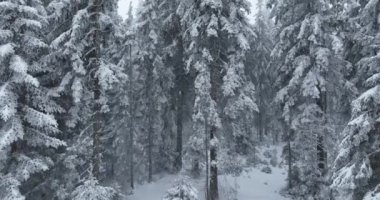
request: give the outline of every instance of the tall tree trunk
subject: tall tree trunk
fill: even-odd
[[[217,157],[217,148],[213,145],[211,145],[210,150],[210,190],[209,194],[210,200],[217,200],[219,199],[218,188],[218,176]],[[216,139],[216,133],[217,129],[215,126],[211,126],[210,135],[210,140]]]
[[[324,144],[324,135],[326,131],[327,131],[325,127],[324,130],[321,134],[323,134],[318,136],[317,146],[318,166],[319,170],[323,173],[325,172],[326,166],[326,154]],[[324,117],[322,125],[326,127],[327,123],[327,92],[325,91],[320,90],[321,92],[320,98],[317,102],[318,106],[320,107],[323,112]]]
[[[215,143],[216,140],[217,142],[217,131],[218,127],[214,124],[212,124],[210,128],[210,140],[214,144],[210,146],[210,189],[209,196],[210,200],[219,200],[218,187],[218,177],[217,156],[217,147]],[[210,67],[211,89],[211,98],[215,103],[217,106],[219,101],[218,96],[220,73],[219,64],[215,63]]]
[[[176,147],[176,151],[177,155],[176,156],[176,160],[175,167],[177,171],[180,171],[182,167],[182,154],[183,140],[182,136],[183,132],[183,115],[184,99],[184,95],[181,89],[182,89],[180,84],[179,87],[177,97],[177,105],[176,122],[177,130]]]
[[[129,161],[130,181],[130,186],[133,191],[134,187],[134,108],[134,104],[133,85],[133,78],[132,80],[133,75],[132,56],[132,45],[130,45],[129,48],[129,74],[128,72],[129,78],[129,102],[129,151],[129,157],[130,155]]]
[[[251,137],[251,132],[250,127],[249,120],[248,120],[246,115],[243,116],[244,122],[244,124],[245,138],[242,138],[244,143],[243,142],[243,146],[238,150],[242,151],[239,153],[244,153],[242,154],[247,155],[250,149],[250,146],[253,145],[254,147],[253,140]],[[244,142],[245,139],[247,143]]]
[[[262,117],[263,117],[262,114],[263,116],[261,109],[260,112],[258,114],[258,126],[257,130],[258,129],[259,140],[261,143],[264,139],[263,134]]]
[[[291,137],[291,131],[290,126],[285,123],[286,128],[285,129],[287,133],[287,137],[288,159],[288,188],[291,189],[292,189],[293,185],[292,184],[292,174],[293,176],[292,167],[292,156]]]
[[[93,154],[92,158],[93,172],[94,177],[99,178],[100,173],[101,151],[101,141],[100,141],[102,125],[102,118],[100,98],[101,98],[101,91],[98,78],[95,76],[94,72],[91,76],[91,88],[94,93],[94,104],[92,109],[94,114],[93,123]],[[103,0],[92,0],[88,9],[90,17],[90,23],[93,30],[92,31],[90,36],[91,38],[93,47],[88,55],[88,58],[90,70],[88,71],[97,71],[100,66],[100,50],[102,41],[102,33],[100,29],[99,19],[101,11],[103,4]]]
[[[263,70],[265,66],[264,67],[261,61],[259,64],[258,62],[258,74],[257,79],[258,97],[258,106],[259,110],[258,115],[257,129],[259,137],[260,142],[262,142],[264,140],[263,133],[263,118],[265,114],[264,107],[264,103],[263,105],[264,100],[263,91],[263,79],[264,75]],[[261,36],[263,33],[261,32],[262,30],[261,26],[258,26],[259,30],[261,33],[261,34],[258,35],[258,40],[261,40]]]
[[[323,136],[319,136],[318,138],[317,145],[318,162],[318,166],[319,170],[323,173],[325,169],[325,158],[324,143],[323,145],[324,141],[324,137]]]
[[[206,116],[205,119],[205,143],[206,167],[206,173],[205,190],[205,199],[208,200],[210,198],[209,195],[209,142],[208,125],[208,121]]]
[[[176,41],[178,42],[177,49],[177,58],[175,61],[175,66],[178,66],[175,71],[176,75],[177,75],[176,80],[177,89],[176,108],[176,128],[177,126],[176,150],[177,156],[175,162],[175,167],[177,171],[182,170],[182,162],[183,140],[183,124],[185,101],[185,95],[187,86],[186,77],[187,75],[184,69],[185,68],[183,60],[184,58],[184,54],[183,39],[181,34],[178,34]],[[175,16],[175,22],[177,27],[180,27],[180,20],[178,16]],[[177,3],[173,0],[171,5],[174,13],[175,12]]]
[[[152,86],[153,70],[153,66],[149,66],[148,70],[147,81],[147,89],[148,109],[148,114],[147,112],[148,118],[148,183],[152,182],[153,170],[153,157],[152,153],[153,143],[153,117],[154,113],[153,105],[154,107],[153,101],[154,101],[152,92]]]

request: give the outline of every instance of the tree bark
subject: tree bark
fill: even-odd
[[[324,145],[325,140],[323,134],[327,131],[325,127],[324,130],[318,137],[317,146],[317,147],[318,167],[322,174],[323,173],[324,173],[326,166],[326,153]],[[327,115],[326,117],[327,111],[327,92],[320,89],[319,89],[321,92],[320,98],[318,99],[317,104],[323,112],[323,116],[321,117],[324,117],[323,122],[323,126],[325,126],[326,128],[327,122]]]
[[[101,152],[101,141],[100,141],[102,125],[102,120],[101,111],[100,113],[101,106],[99,103],[95,103],[94,107],[95,117],[94,115],[93,129],[94,133],[93,134],[93,173],[94,177],[99,178],[100,172]],[[94,91],[95,95],[95,101],[98,102],[100,98],[100,91],[101,90],[97,89]]]
[[[287,137],[288,155],[288,188],[291,189],[293,188],[292,181],[292,173],[293,175],[292,168],[292,158],[291,141],[291,130],[289,126],[285,123],[286,128],[285,129],[287,133]]]
[[[208,200],[209,198],[209,143],[208,126],[208,121],[206,116],[205,118],[205,144],[206,162],[206,175],[205,188],[206,186],[205,193],[205,199]]]
[[[209,196],[210,200],[217,200],[219,199],[218,188],[218,176],[217,157],[217,149],[213,144],[210,148],[210,189]],[[210,132],[210,140],[212,140],[216,138],[216,130],[217,130],[215,126],[212,126]]]
[[[209,200],[219,200],[218,187],[218,177],[217,156],[217,147],[214,143],[213,145],[210,145],[210,185]],[[219,105],[218,92],[219,88],[220,72],[219,66],[216,62],[214,64],[210,66],[211,92],[211,99],[216,103],[214,104]],[[218,126],[217,128],[216,124],[212,124],[210,128],[210,141],[217,141],[217,132]]]
[[[132,45],[130,45],[129,52],[129,74],[128,72],[129,78],[129,102],[129,151],[130,156],[129,160],[130,182],[130,186],[133,191],[134,188],[134,108],[133,110],[134,104],[133,85],[133,81],[132,79],[133,75],[132,56]]]
[[[177,171],[180,171],[182,167],[182,154],[183,140],[182,136],[183,132],[183,115],[184,99],[184,95],[182,91],[180,85],[179,87],[177,97],[177,105],[176,122],[177,130],[176,147],[176,151],[177,155],[176,156],[176,160],[175,167]]]
[[[185,67],[183,62],[184,54],[183,39],[181,34],[178,34],[179,30],[177,30],[177,38],[176,40],[178,44],[177,47],[177,56],[176,54],[177,59],[174,60],[174,66],[180,66],[175,68],[176,80],[177,89],[176,108],[176,124],[177,130],[176,135],[177,133],[176,144],[176,151],[177,155],[175,162],[175,169],[179,172],[182,168],[183,162],[182,164],[183,138],[183,122],[185,105],[185,96],[187,89],[187,75],[185,71]],[[175,16],[175,23],[177,27],[180,27],[180,20],[178,16]],[[173,0],[171,5],[174,13],[176,9],[176,2]]]
[[[92,109],[94,114],[93,123],[93,152],[92,161],[93,169],[92,174],[93,172],[94,177],[99,178],[100,173],[101,151],[101,141],[100,141],[102,125],[102,118],[100,98],[101,98],[101,91],[98,78],[95,75],[95,73],[91,73],[91,88],[94,93],[94,104]],[[90,36],[92,41],[92,48],[90,51],[88,58],[90,70],[88,71],[96,71],[100,66],[100,54],[102,39],[102,35],[100,28],[99,19],[103,4],[103,0],[91,0],[90,4],[88,9],[90,17],[90,23],[92,28]]]
[[[152,92],[152,86],[153,70],[153,66],[149,66],[148,71],[147,80],[147,89],[146,87],[148,103],[147,108],[148,106],[148,114],[147,112],[148,118],[148,183],[152,182],[153,170],[153,157],[152,153],[153,143],[153,116],[154,112],[153,105],[154,107],[153,101],[154,101]]]
[[[262,80],[260,76],[263,74],[259,73],[258,82],[258,91],[259,95],[258,102],[259,109],[260,109],[258,113],[258,124],[257,128],[258,130],[259,140],[262,142],[264,140],[263,133],[263,118],[265,113],[264,112],[263,100],[262,89],[262,84],[261,82]]]

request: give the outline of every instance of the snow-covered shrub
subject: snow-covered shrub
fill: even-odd
[[[273,166],[277,166],[277,150],[275,149],[268,150],[270,149],[266,150],[263,154],[264,157],[268,159],[269,159],[269,163]]]
[[[192,186],[191,182],[188,177],[183,177],[178,180],[175,183],[172,188],[169,189],[166,194],[163,200],[198,200],[198,193],[197,189]]]
[[[277,150],[275,149],[273,149],[271,153],[272,153],[272,156],[270,160],[270,164],[274,167],[278,165]]]
[[[251,156],[247,157],[246,161],[246,165],[251,166],[253,166],[257,164],[257,158],[258,160],[257,156]]]
[[[246,162],[246,163],[248,167],[250,166],[267,165],[269,164],[267,160],[268,159],[262,158],[264,157],[257,153],[255,154],[251,154],[247,157]]]
[[[264,151],[263,155],[264,157],[269,159],[272,158],[272,152],[269,150],[265,150],[267,151]]]
[[[218,162],[219,168],[221,174],[228,174],[234,176],[238,176],[242,173],[243,169],[243,162],[241,158],[239,157],[237,153],[230,152],[221,150],[220,153],[220,157]]]
[[[75,189],[72,194],[72,200],[113,200],[117,197],[117,193],[114,189],[107,187],[101,186],[96,179],[92,178],[89,179]]]
[[[271,174],[272,173],[272,169],[268,166],[266,166],[262,168],[261,172],[263,172],[267,174]]]
[[[268,161],[264,159],[260,159],[258,163],[258,164],[263,165],[269,165],[269,162]]]

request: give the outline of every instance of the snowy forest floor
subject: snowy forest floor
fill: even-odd
[[[237,177],[234,177],[226,175],[219,175],[220,192],[221,200],[230,200],[225,198],[228,191],[222,191],[228,188],[235,188],[237,191],[236,199],[241,200],[286,200],[289,199],[280,194],[281,190],[286,186],[286,170],[278,166],[272,167],[271,165],[272,173],[266,173],[261,171],[265,165],[260,164],[256,166],[247,168]],[[179,175],[165,175],[158,179],[154,182],[149,184],[139,185],[134,192],[135,193],[127,198],[130,200],[161,200],[164,196],[166,192],[179,177]],[[198,196],[200,200],[204,200],[205,192],[204,190],[205,186],[205,181],[203,177],[191,180],[193,184],[198,190]],[[278,161],[281,163],[280,152],[281,154],[281,146],[272,147],[263,148],[259,153],[259,158],[264,159],[263,153],[266,150],[271,150],[276,149]]]

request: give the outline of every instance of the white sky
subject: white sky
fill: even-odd
[[[135,8],[136,8],[138,4],[138,2],[141,0],[119,0],[118,6],[119,14],[124,18],[128,17],[127,16],[127,15],[129,8],[130,2],[132,1],[134,9]]]
[[[119,5],[119,14],[124,18],[126,18],[129,8],[130,2],[132,1],[134,9],[135,8],[136,8],[141,0],[119,0],[118,7]],[[248,0],[251,1],[252,6],[251,11],[250,17],[252,20],[255,13],[255,8],[257,0]]]

